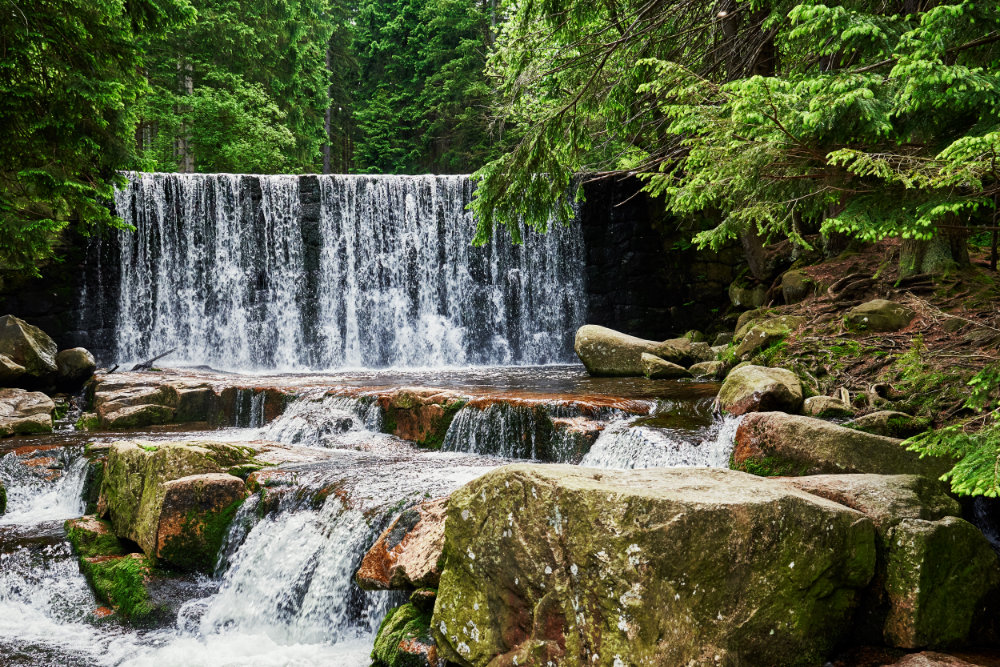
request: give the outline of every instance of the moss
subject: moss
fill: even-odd
[[[730,469],[737,470],[758,476],[766,477],[779,476],[798,476],[802,472],[796,473],[792,465],[772,457],[766,457],[762,459],[749,458],[737,465],[731,455],[729,465]]]
[[[100,490],[103,479],[105,466],[105,458],[93,460],[88,462],[86,475],[84,481],[82,496],[85,503],[85,514],[91,514],[95,513],[100,494]]]
[[[140,623],[156,612],[156,607],[151,604],[145,583],[151,568],[151,563],[147,558],[134,554],[129,556],[100,558],[85,558],[80,560],[80,569],[92,587],[97,597],[111,606],[122,617],[134,623]]]
[[[104,532],[82,528],[73,520],[67,521],[65,525],[68,540],[78,555],[82,558],[95,558],[111,556],[121,556],[127,553],[120,541],[111,531],[110,524],[104,520],[92,519],[104,528]]]
[[[431,449],[439,450],[443,444],[445,436],[449,427],[458,411],[467,404],[467,400],[454,400],[443,405],[444,412],[443,416],[428,435],[418,444],[423,447]]]
[[[234,466],[226,470],[230,474],[239,477],[245,481],[248,479],[249,475],[262,469],[269,464],[254,462]]]
[[[371,656],[374,663],[380,667],[425,667],[427,660],[423,653],[407,651],[403,649],[404,643],[415,642],[426,645],[434,645],[430,632],[431,615],[420,610],[410,602],[390,610],[380,626]]]
[[[159,449],[156,445],[148,444],[139,444],[140,447],[144,450],[148,452],[155,452]]]
[[[185,571],[213,571],[219,551],[228,529],[237,510],[244,501],[242,499],[233,502],[218,512],[204,512],[191,510],[184,516],[179,535],[168,540],[160,550],[160,557],[172,566]]]
[[[52,414],[53,420],[60,420],[65,418],[69,411],[70,407],[70,403],[67,401],[55,401],[55,407]]]
[[[93,431],[98,429],[100,424],[100,419],[97,414],[88,412],[82,414],[75,424],[75,429],[81,431]]]

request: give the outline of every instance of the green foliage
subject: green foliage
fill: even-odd
[[[122,225],[108,209],[117,170],[127,163],[132,150],[136,107],[148,87],[142,73],[141,35],[156,35],[173,25],[183,25],[193,14],[187,0],[166,0],[127,2],[120,0],[19,0],[5,4],[0,24],[0,124],[4,129],[4,144],[0,156],[0,270],[38,275],[38,263],[55,256],[58,234],[71,227],[85,234]]]
[[[491,74],[499,79],[497,111],[502,120],[519,125],[521,136],[512,150],[479,170],[476,209],[483,239],[495,223],[516,228],[522,218],[537,230],[569,216],[571,173],[614,170],[637,174],[671,214],[695,218],[721,216],[718,225],[695,236],[698,245],[716,247],[746,232],[803,243],[804,230],[844,233],[868,242],[889,236],[925,240],[935,235],[937,226],[983,222],[1000,188],[995,158],[1000,142],[1000,5],[964,0],[928,6],[908,15],[901,4],[858,0],[828,5],[813,1],[734,0],[720,13],[718,3],[666,0],[653,10],[641,0],[606,3],[560,0],[530,3],[509,1],[504,8],[510,15],[490,59]]]
[[[950,482],[953,492],[960,495],[998,497],[1000,493],[1000,364],[993,364],[974,376],[968,383],[970,391],[964,407],[975,412],[976,416],[963,422],[915,436],[906,441],[908,449],[919,452],[923,455],[949,457],[957,461],[955,466],[941,478]]]
[[[483,74],[487,46],[491,38],[492,9],[489,4],[468,0],[365,0],[357,6],[353,47],[361,74],[353,114],[358,133],[354,156],[356,172],[408,173],[432,171],[440,173],[462,172],[480,163],[490,149],[486,113],[490,92]]]

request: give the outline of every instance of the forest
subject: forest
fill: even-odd
[[[976,0],[0,0],[0,659],[26,665],[234,664],[327,664],[435,667],[505,665],[1000,665],[1000,2]]]

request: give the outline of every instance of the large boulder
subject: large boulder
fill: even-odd
[[[873,521],[878,537],[878,571],[859,613],[863,640],[905,648],[938,647],[959,644],[967,641],[981,602],[1000,581],[997,559],[987,540],[977,528],[959,518],[961,506],[947,495],[941,482],[925,477],[910,475],[822,475],[787,480],[791,485],[861,511]]]
[[[689,378],[693,375],[682,366],[668,361],[652,354],[643,352],[641,356],[645,377],[652,379],[670,379]]]
[[[884,299],[877,299],[862,304],[851,309],[845,316],[845,324],[854,329],[881,332],[898,331],[908,326],[915,316],[915,311],[904,305]]]
[[[402,512],[380,536],[364,557],[355,578],[360,587],[369,590],[410,590],[423,587],[436,587],[440,578],[440,561],[444,540],[444,525],[448,499],[440,498],[419,504]]]
[[[799,270],[790,270],[782,275],[780,285],[783,297],[786,304],[793,304],[798,303],[813,294],[816,289],[816,284],[806,272]]]
[[[21,389],[7,388],[0,390],[0,437],[23,434],[48,433],[52,431],[53,425],[52,414],[55,408],[54,401],[42,392],[32,392]]]
[[[214,563],[215,556],[229,522],[246,493],[242,479],[224,472],[244,466],[253,460],[254,451],[247,447],[218,443],[118,442],[109,447],[98,507],[100,515],[108,518],[116,535],[136,542],[147,556],[163,559],[183,569],[209,569]]]
[[[740,337],[735,353],[737,357],[741,358],[767,347],[784,339],[795,329],[800,326],[807,320],[803,317],[795,316],[782,316],[769,319],[757,323]]]
[[[55,358],[58,371],[59,383],[61,387],[69,391],[79,389],[86,381],[92,377],[97,366],[93,356],[86,348],[78,347],[60,351]]]
[[[58,351],[55,342],[40,329],[12,315],[0,316],[0,353],[8,358],[11,362],[24,368],[24,373],[18,378],[19,386],[29,386],[33,388],[47,388],[52,385],[57,372],[55,357]]]
[[[596,325],[586,325],[578,329],[575,340],[575,351],[591,375],[600,376],[641,376],[644,372],[641,356],[644,352],[659,357],[676,364],[685,366],[692,362],[692,342],[684,337],[661,342],[642,339]]]
[[[847,423],[848,427],[874,434],[905,439],[926,431],[931,425],[930,419],[921,417],[915,417],[905,413],[888,410],[884,410],[871,413],[857,418]]]
[[[856,511],[797,490],[780,482],[719,469],[616,471],[523,464],[496,469],[454,493],[449,501],[442,574],[431,626],[441,657],[461,665],[566,664],[614,664],[819,665],[848,629],[859,590],[868,584],[875,567],[874,530],[869,520]]]
[[[735,367],[725,379],[718,396],[718,404],[720,409],[732,415],[741,415],[749,412],[777,410],[796,412],[801,408],[803,401],[803,389],[797,375],[786,369],[747,365]]]
[[[949,462],[936,458],[923,458],[902,446],[902,441],[846,428],[820,419],[777,412],[759,412],[745,417],[737,429],[731,464],[736,469],[767,475],[793,475],[797,476],[838,473],[919,474],[936,477],[949,470]]]

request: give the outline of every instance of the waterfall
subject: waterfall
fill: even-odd
[[[586,313],[583,240],[579,224],[540,235],[528,232],[524,246],[513,245],[506,230],[497,229],[487,246],[472,247],[475,223],[466,207],[472,198],[473,183],[465,176],[272,176],[133,173],[115,196],[116,211],[136,230],[117,234],[118,275],[93,287],[84,309],[117,303],[112,322],[116,363],[144,359],[174,347],[171,363],[207,364],[233,370],[293,370],[356,367],[536,364],[573,361],[572,336]]]
[[[685,467],[694,466],[727,468],[733,448],[735,435],[741,418],[726,417],[714,422],[706,428],[694,431],[633,425],[632,420],[614,423],[602,433],[580,463],[581,466],[600,468],[629,469],[664,467]]]
[[[283,443],[335,449],[342,435],[350,431],[362,432],[362,436],[371,439],[382,429],[382,414],[377,402],[341,396],[327,396],[318,398],[306,396],[294,400],[278,418],[261,431],[262,438]]]

